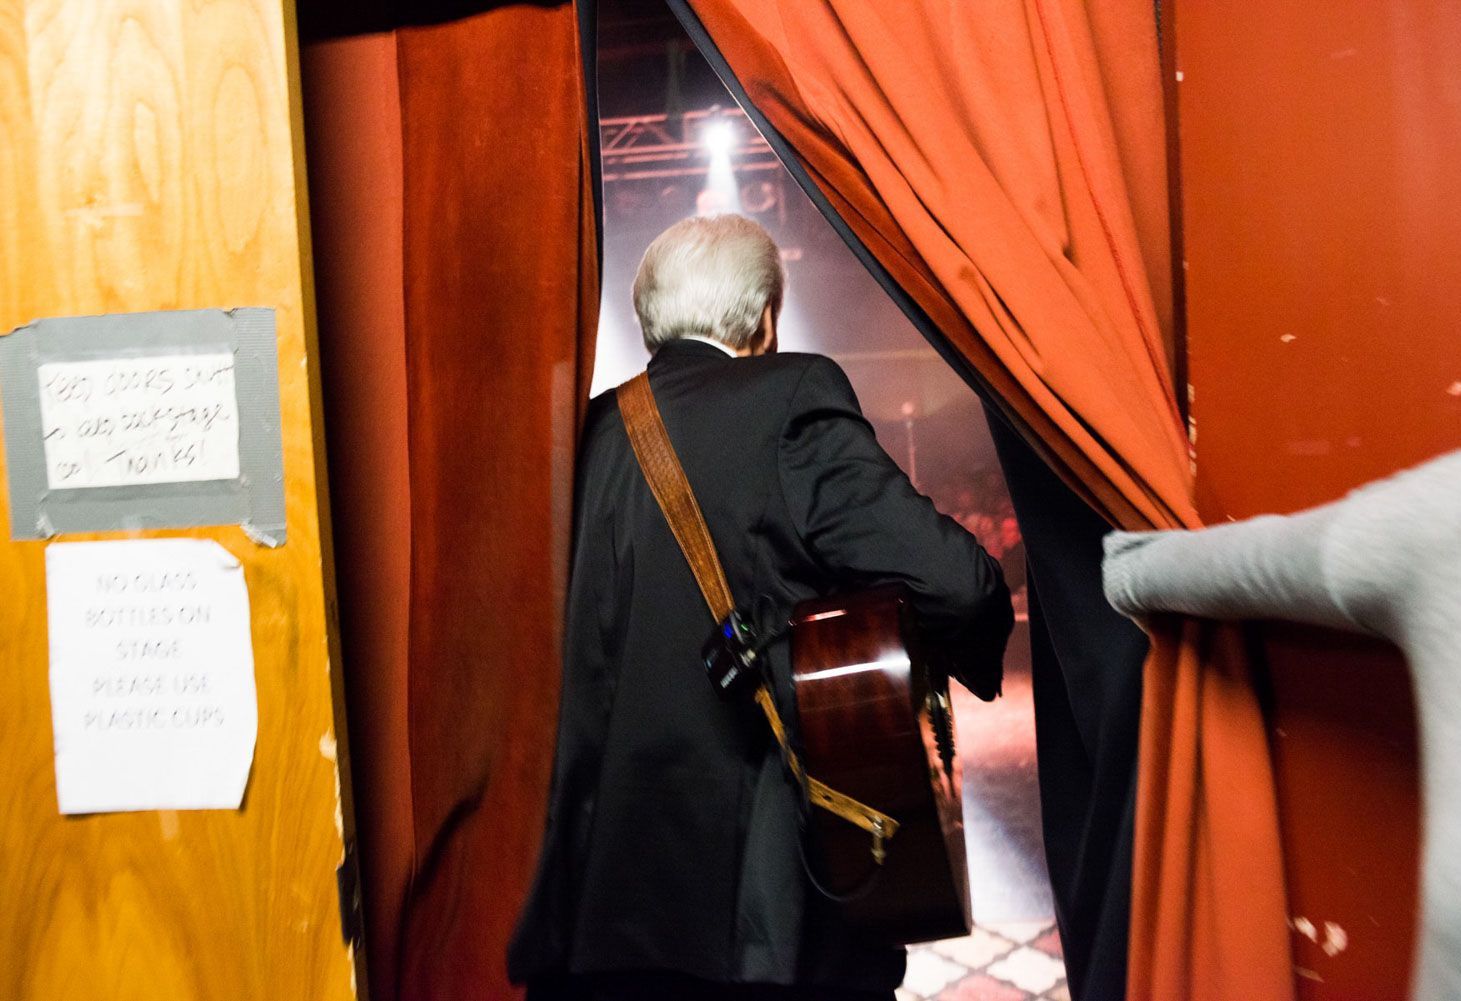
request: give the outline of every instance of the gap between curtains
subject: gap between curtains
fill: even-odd
[[[1070,0],[992,0],[977,11],[937,0],[872,3],[859,0],[687,0],[754,107],[746,109],[795,152],[796,163],[861,247],[907,296],[913,315],[1067,482],[1112,524],[1129,529],[1196,527],[1192,463],[1170,376],[1172,319],[1164,128],[1154,12],[1149,0],[1088,4]],[[1236,631],[1190,620],[1156,622],[1144,677],[1128,997],[1142,1001],[1292,1001],[1293,985],[1274,782],[1263,723]]]

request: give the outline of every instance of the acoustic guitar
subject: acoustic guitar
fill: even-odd
[[[953,719],[945,681],[930,683],[929,658],[935,653],[922,644],[905,590],[892,586],[801,602],[792,614],[791,654],[805,770],[835,789],[893,818],[899,827],[886,844],[881,866],[871,857],[868,832],[824,810],[813,811],[811,861],[824,888],[848,898],[842,908],[848,921],[878,941],[905,944],[966,935],[972,927],[961,801],[962,773],[954,747]]]

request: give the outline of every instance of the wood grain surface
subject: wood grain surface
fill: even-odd
[[[262,0],[0,1],[0,332],[46,315],[266,305],[277,310],[288,543],[275,551],[256,546],[236,526],[149,534],[215,539],[243,562],[250,594],[259,710],[258,745],[244,806],[240,811],[156,812],[64,818],[57,814],[48,687],[44,543],[0,541],[0,998],[22,1001],[213,999],[335,999],[355,997],[352,957],[342,938],[334,878],[347,831],[333,709],[328,547],[321,542],[317,373],[313,372],[313,306],[304,195],[292,7]]]
[[[812,826],[821,876],[834,892],[855,896],[841,907],[849,923],[869,931],[880,941],[910,943],[962,936],[972,927],[962,809],[962,771],[956,755],[946,765],[941,757],[931,715],[928,648],[921,641],[904,590],[887,586],[801,602],[792,613],[791,647],[798,716],[807,773],[848,796],[888,814],[898,823],[880,871],[871,863],[869,834],[822,809],[813,811]]]

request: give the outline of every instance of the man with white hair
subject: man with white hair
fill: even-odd
[[[634,456],[614,392],[590,403],[580,454],[557,751],[540,869],[508,957],[513,980],[529,984],[529,999],[891,999],[904,974],[904,950],[860,938],[811,884],[803,868],[798,799],[765,721],[748,705],[718,697],[700,665],[700,650],[713,624],[694,578]],[[894,581],[905,584],[925,626],[953,640],[966,655],[954,674],[984,699],[995,696],[1013,612],[999,566],[959,524],[939,514],[879,446],[843,372],[827,357],[775,352],[785,279],[778,249],[763,228],[737,215],[682,220],[649,246],[634,282],[634,304],[650,351],[649,380],[665,426],[704,515],[735,598],[765,633],[807,598]],[[768,648],[768,668],[784,720],[794,720],[790,659],[785,643]]]

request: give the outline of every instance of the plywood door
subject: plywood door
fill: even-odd
[[[160,533],[214,539],[242,560],[249,588],[259,702],[258,748],[243,810],[59,817],[56,807],[48,694],[44,543],[0,543],[0,998],[37,1001],[262,999],[325,1001],[354,997],[352,956],[342,937],[334,874],[348,834],[334,716],[327,546],[322,544],[316,377],[292,10],[266,0],[72,0],[0,0],[0,332],[42,316],[203,307],[268,306],[277,310],[289,541],[279,549],[262,549],[233,527]]]

